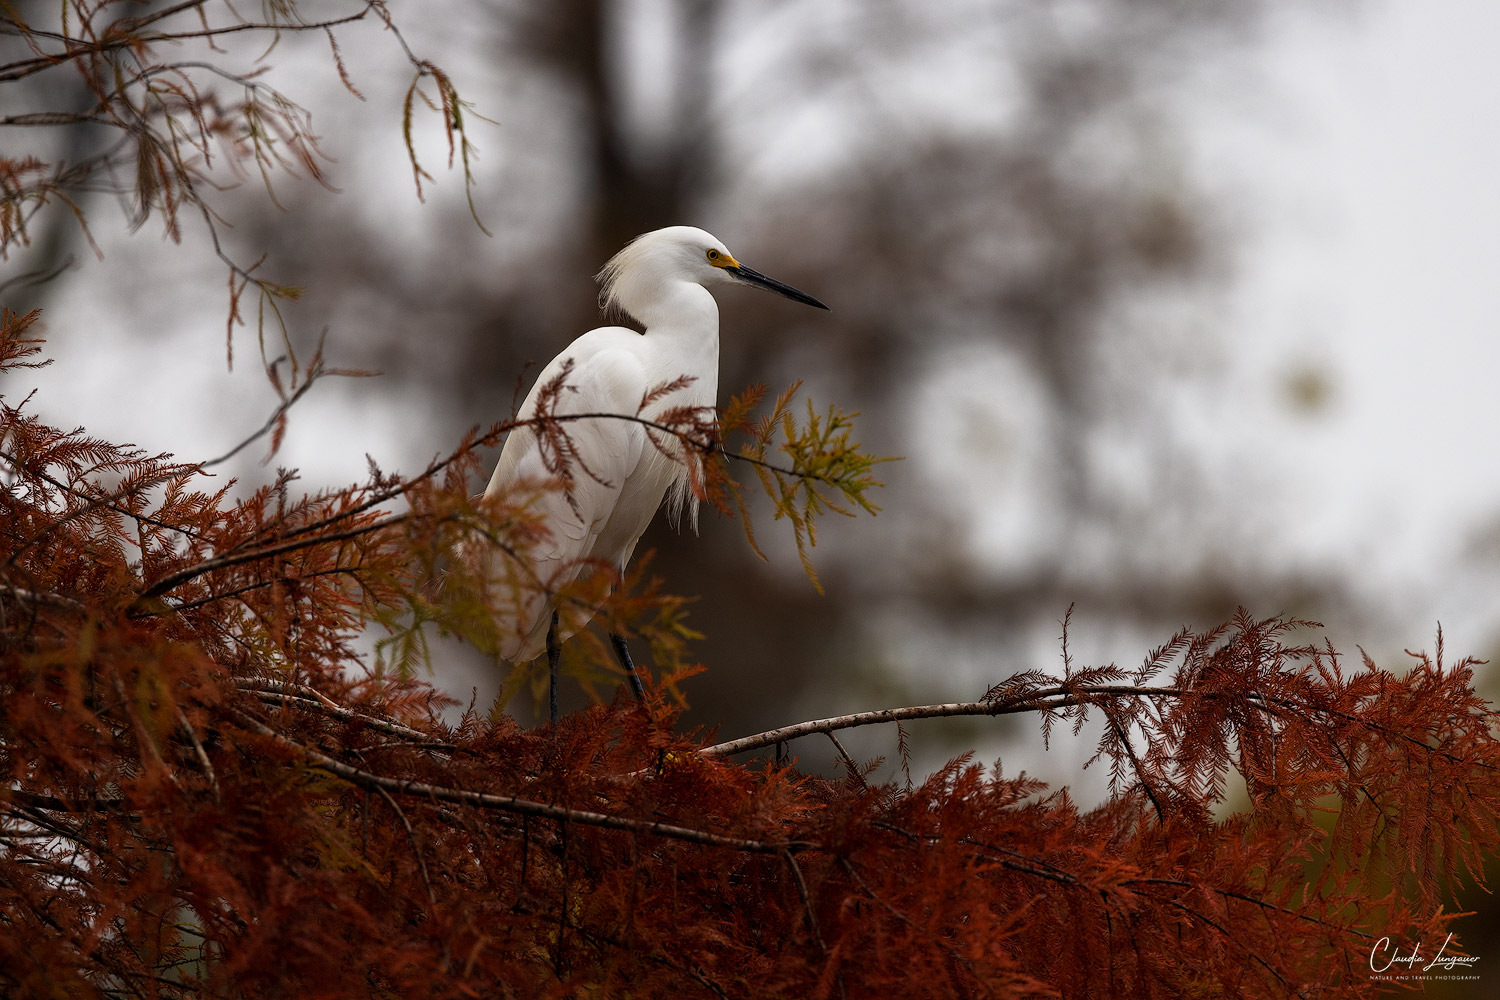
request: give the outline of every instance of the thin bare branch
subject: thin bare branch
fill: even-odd
[[[209,782],[215,801],[222,804],[222,797],[214,770],[202,743],[181,705],[176,707],[179,722],[187,734],[193,747],[197,758]]]
[[[868,785],[854,761],[832,730],[825,733],[835,747],[850,776],[856,780],[868,792]]]
[[[308,685],[292,684],[261,678],[236,678],[235,685],[242,690],[255,692],[265,703],[296,705],[348,721],[354,721],[402,739],[433,746],[433,736],[393,721],[345,708]]]
[[[790,870],[803,906],[805,919],[811,933],[820,950],[826,954],[828,949],[821,931],[806,882],[793,854],[789,851],[782,851],[781,855]]]
[[[939,717],[1010,714],[1039,709],[1039,705],[1028,702],[1024,705],[1008,706],[1003,703],[981,701],[938,704],[877,710],[804,722],[779,728],[702,748],[699,752],[708,756],[726,756],[763,748],[805,736],[870,725]]]
[[[748,852],[774,854],[804,850],[813,845],[795,841],[778,842],[732,837],[675,825],[568,808],[499,794],[478,792],[383,776],[343,763],[285,737],[245,713],[236,713],[248,727],[300,753],[310,764],[364,788],[382,788],[390,792],[488,809],[492,809],[656,836]]]
[[[347,540],[402,524],[410,518],[408,514],[399,514],[343,531],[291,539],[282,543],[261,548],[214,557],[173,572],[145,588],[130,609],[133,615],[142,617],[163,613],[149,606],[151,601],[190,581],[211,572],[286,554],[331,542]]]
[[[45,592],[37,592],[0,583],[0,595],[6,595],[19,602],[37,605],[45,605],[76,612],[82,612],[86,610],[85,606],[77,600],[63,595]]]
[[[1014,698],[917,706],[877,710],[799,723],[701,748],[698,752],[707,756],[726,756],[760,749],[805,736],[851,728],[919,719],[962,716],[1000,716],[1034,711],[1045,712],[1093,703],[1087,699],[1102,696],[1117,696],[1176,699],[1192,695],[1210,699],[1222,697],[1212,692],[1192,692],[1184,688],[1102,684],[1098,685],[1067,684],[1026,692]],[[1331,717],[1378,732],[1457,762],[1461,759],[1405,733],[1366,718],[1328,706],[1250,691],[1239,696],[1266,713],[1285,708]],[[1493,764],[1464,761],[1474,767],[1495,771]]]
[[[421,879],[431,905],[435,908],[437,904],[437,899],[422,852],[416,840],[415,832],[404,811],[386,789],[377,785],[373,788],[389,804],[404,827],[410,845],[417,863]]]

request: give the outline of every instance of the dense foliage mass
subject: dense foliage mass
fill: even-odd
[[[1242,617],[1205,635],[1179,634],[1133,671],[1068,666],[1065,677],[1017,674],[971,704],[928,706],[809,724],[715,747],[676,729],[671,683],[652,684],[648,706],[618,699],[529,732],[504,715],[440,722],[441,698],[409,673],[360,663],[357,640],[374,620],[419,633],[423,616],[457,628],[474,615],[487,583],[465,570],[459,526],[487,522],[495,544],[525,545],[524,508],[477,510],[464,495],[474,441],[412,480],[377,473],[361,488],[297,498],[288,481],[233,502],[200,465],[183,465],[45,426],[8,401],[0,415],[0,698],[0,979],[7,994],[58,997],[871,996],[1369,996],[1380,939],[1436,945],[1454,928],[1442,901],[1495,850],[1500,758],[1492,711],[1473,694],[1471,663],[1419,657],[1406,674],[1344,665],[1332,650],[1288,644],[1299,622]],[[959,714],[1037,714],[1044,730],[1103,720],[1099,754],[1114,774],[1113,796],[1090,811],[1026,778],[958,759],[917,785],[871,785],[851,760],[841,781],[804,775],[794,766],[736,764],[733,753],[870,721]],[[692,668],[672,656],[672,601],[629,587],[605,614],[644,627],[679,678]],[[24,318],[6,315],[1,355],[7,368],[35,361]],[[1227,790],[1236,773],[1249,791],[1243,803]]]

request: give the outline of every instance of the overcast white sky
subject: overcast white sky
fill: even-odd
[[[1415,645],[1440,616],[1454,649],[1483,655],[1495,640],[1500,596],[1472,589],[1485,582],[1455,568],[1480,530],[1500,517],[1500,460],[1493,393],[1500,360],[1500,189],[1500,77],[1492,44],[1500,34],[1500,6],[1487,0],[1395,1],[1366,6],[1359,16],[1291,19],[1264,52],[1272,107],[1254,127],[1217,146],[1220,154],[1242,147],[1257,200],[1247,213],[1261,232],[1245,258],[1232,319],[1240,367],[1262,397],[1238,425],[1249,448],[1272,469],[1283,469],[1309,484],[1291,495],[1287,515],[1310,549],[1329,544],[1358,559],[1386,586],[1411,597]],[[1307,363],[1324,369],[1333,382],[1326,413],[1300,418],[1274,399],[1285,374]]]

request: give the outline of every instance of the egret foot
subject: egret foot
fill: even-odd
[[[550,687],[549,692],[550,722],[555,726],[559,719],[558,701],[560,645],[557,639],[557,631],[559,620],[558,612],[554,610],[546,640],[546,650],[549,668]]]
[[[615,633],[608,634],[618,659],[627,675],[633,691],[638,701],[644,704],[645,700],[643,686],[632,660],[625,640],[623,636]]]

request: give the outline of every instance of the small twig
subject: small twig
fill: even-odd
[[[216,803],[223,804],[220,790],[213,767],[200,740],[181,705],[177,705],[177,712],[179,721],[188,735],[200,764],[209,782]]]
[[[49,268],[42,268],[16,275],[0,283],[0,296],[13,286],[19,285],[28,286],[37,286],[48,283],[58,277],[63,273],[77,266],[77,258],[73,255],[68,253],[60,262]]]
[[[127,611],[135,617],[149,617],[157,612],[147,606],[150,601],[198,577],[214,571],[293,552],[321,544],[347,540],[404,523],[409,519],[409,514],[397,514],[343,531],[309,537],[294,538],[281,543],[251,550],[214,557],[176,571],[156,581],[144,590]]]
[[[1113,711],[1106,706],[1101,706],[1108,722],[1125,750],[1140,783],[1156,812],[1159,822],[1165,822],[1165,810],[1146,776],[1143,766],[1130,742],[1128,731],[1117,720]]]
[[[242,597],[251,593],[284,584],[288,581],[283,575],[267,579],[261,579],[230,590],[213,593],[198,599],[172,605],[170,611],[179,614],[198,609],[211,604]],[[365,581],[360,575],[365,566],[361,561],[352,566],[335,566],[327,569],[307,572],[300,574],[300,579],[305,581],[334,576],[349,576],[363,588]]]
[[[199,464],[198,469],[206,469],[226,462],[253,443],[273,430],[285,415],[312,387],[318,379],[327,373],[320,368],[316,368],[309,372],[306,381],[278,405],[260,429],[246,437],[224,454]]]
[[[35,793],[17,788],[0,789],[0,804],[14,800],[29,809],[51,812],[77,813],[87,810],[101,809],[108,810],[123,809],[127,802],[122,798],[97,798],[91,797],[73,800]]]
[[[845,871],[858,885],[863,893],[872,901],[878,904],[895,918],[908,927],[914,926],[910,917],[902,913],[889,903],[878,896],[858,872],[851,861],[846,856],[840,856],[838,860],[841,866]]]
[[[838,751],[851,777],[857,780],[865,791],[869,791],[868,785],[854,762],[842,744],[831,730],[826,734]]]
[[[826,954],[828,950],[820,929],[813,907],[809,891],[799,867],[790,851],[782,851],[781,853],[791,872],[804,908],[804,912],[807,923],[815,941],[822,952]]]
[[[165,778],[171,785],[181,787],[174,772],[163,756],[153,736],[138,716],[129,710],[131,701],[126,691],[121,675],[117,672],[110,675],[114,689],[121,702],[120,711],[125,715],[134,731],[138,744],[141,748],[143,755],[148,752],[153,759],[162,767]]]
[[[1335,923],[1246,894],[1211,886],[1196,885],[1183,880],[1155,877],[1127,879],[1121,884],[1132,885],[1164,885],[1198,892],[1211,891],[1223,897],[1248,903],[1264,909],[1276,911],[1342,934],[1348,934],[1368,940],[1375,940],[1375,935],[1351,926]]]
[[[17,601],[37,605],[45,605],[68,610],[81,612],[86,610],[86,606],[77,600],[58,594],[46,592],[36,592],[8,585],[0,584],[0,594],[8,595]]]
[[[401,737],[407,740],[424,744],[451,748],[451,744],[435,743],[431,735],[390,720],[345,708],[308,685],[295,685],[262,678],[237,678],[234,684],[241,689],[254,692],[269,704],[294,704],[314,709],[346,720],[357,721],[388,734]]]
[[[422,853],[416,841],[414,830],[400,806],[384,788],[377,786],[373,789],[384,798],[393,809],[404,828],[413,851],[426,892],[432,905],[436,910],[437,900]]]
[[[1013,861],[1003,857],[988,859],[1011,871],[1044,879],[1065,885],[1077,887],[1082,884],[1082,880],[1077,876],[1042,859],[1032,857],[969,837],[960,837],[958,843],[973,847],[994,851],[1020,861]]]

